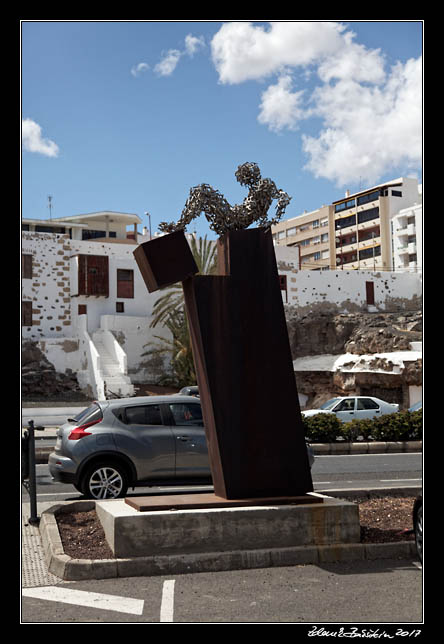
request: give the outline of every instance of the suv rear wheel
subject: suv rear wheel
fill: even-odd
[[[98,500],[103,499],[120,498],[126,495],[128,487],[128,477],[125,468],[119,464],[107,462],[98,462],[87,468],[82,478],[81,487],[83,494],[88,498],[93,498]]]

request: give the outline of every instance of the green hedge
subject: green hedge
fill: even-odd
[[[362,440],[367,441],[395,441],[422,440],[423,432],[422,409],[414,412],[404,411],[388,414],[372,419],[353,420],[344,424],[333,414],[322,413],[309,417],[302,417],[306,437],[313,442],[335,442],[341,439],[351,442]]]

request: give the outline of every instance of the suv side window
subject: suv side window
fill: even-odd
[[[174,419],[175,425],[186,426],[203,426],[203,422],[201,406],[199,404],[187,403],[171,403],[169,406]]]
[[[160,405],[146,405],[144,406],[131,406],[126,408],[123,418],[127,425],[163,425],[161,413],[160,409]]]
[[[379,405],[375,402],[372,400],[368,398],[358,398],[357,401],[357,409],[363,410],[370,409],[379,409]]]

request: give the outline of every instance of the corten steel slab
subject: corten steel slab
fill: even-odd
[[[191,250],[177,239],[180,233],[172,233],[171,243],[177,252],[180,244],[185,255],[176,254],[176,281],[182,280],[203,414],[215,495],[227,499],[245,499],[261,497],[300,496],[313,490],[282,299],[271,232],[260,229],[230,231],[218,241],[218,265],[221,276],[189,276]],[[143,262],[153,266],[159,257],[157,248],[151,257],[151,242],[146,242],[135,256],[138,262],[143,252]],[[162,236],[164,251],[171,235]],[[145,281],[148,272],[145,265],[142,271]],[[163,282],[155,276],[156,283]]]
[[[226,499],[210,493],[199,493],[194,494],[151,496],[125,498],[125,503],[141,512],[161,510],[200,509],[213,509],[229,507],[247,507],[281,505],[303,505],[323,502],[323,498],[314,496],[307,495],[292,497],[276,497],[245,499]]]
[[[183,232],[179,231],[152,240],[138,246],[133,253],[149,292],[153,292],[157,290],[171,285],[197,273],[198,269]]]

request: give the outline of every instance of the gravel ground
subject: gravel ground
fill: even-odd
[[[412,530],[412,509],[416,497],[377,497],[368,499],[353,499],[359,506],[362,543],[384,543],[409,540],[414,540],[414,535],[406,532]],[[63,513],[57,517],[58,526],[65,553],[73,558],[84,559],[97,559],[114,558],[113,554],[106,541],[103,529],[95,511],[90,511]]]

